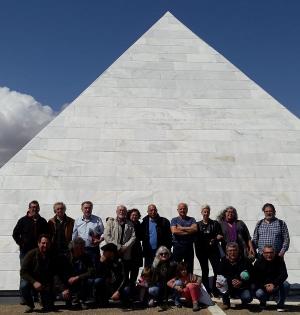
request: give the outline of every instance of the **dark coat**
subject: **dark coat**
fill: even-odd
[[[252,283],[253,281],[253,267],[250,261],[246,258],[239,258],[236,263],[232,264],[226,257],[223,257],[220,262],[219,267],[219,269],[217,273],[219,275],[223,275],[227,280],[228,286],[231,291],[233,289],[232,282],[233,279],[237,279],[242,281],[242,287],[240,288],[250,288],[251,281]],[[250,279],[247,281],[241,279],[240,275],[242,271],[248,271],[249,275],[250,275]]]
[[[139,267],[143,266],[143,254],[142,247],[141,243],[143,234],[142,231],[142,226],[140,222],[138,222],[134,224],[133,223],[135,232],[136,239],[134,245],[132,246],[131,253],[131,263],[135,266]]]
[[[27,215],[19,219],[13,231],[13,237],[15,241],[20,247],[20,251],[24,254],[32,249],[37,247],[38,237],[42,234],[48,234],[48,225],[46,220],[42,217],[38,215],[37,220],[35,220]]]
[[[258,289],[259,288],[264,288],[265,283],[266,284],[271,283],[277,286],[281,284],[286,280],[288,276],[286,266],[283,258],[276,256],[275,257],[272,261],[267,261],[262,255],[254,264],[254,281]]]
[[[56,274],[57,269],[56,260],[54,256],[49,252],[43,257],[40,252],[38,248],[35,248],[28,252],[25,256],[22,263],[20,273],[20,277],[32,284],[36,281],[40,282],[43,286],[52,286],[53,282],[54,275]]]
[[[157,226],[156,225],[157,235],[157,247],[158,249],[160,246],[164,246],[171,250],[172,244],[172,234],[170,228],[170,222],[166,218],[158,216],[157,214],[157,218],[155,219]],[[150,254],[152,251],[149,240],[149,216],[145,216],[141,224],[143,253],[144,257],[147,256],[152,256],[152,254]]]

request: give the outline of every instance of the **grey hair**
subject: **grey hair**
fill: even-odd
[[[126,206],[121,204],[122,205],[118,205],[117,208],[117,210],[120,208],[124,209],[127,213],[127,207]]]
[[[227,207],[223,210],[221,212],[218,216],[217,219],[219,222],[225,221],[226,212],[230,209],[233,210],[234,215],[234,219],[235,221],[238,220],[238,216],[237,211],[233,206],[229,206]]]
[[[163,246],[161,246],[157,249],[155,257],[153,261],[152,267],[155,268],[159,265],[160,261],[160,254],[162,253],[166,253],[164,252],[168,253],[169,258],[171,256],[171,252],[170,251],[167,247]]]
[[[263,250],[266,248],[270,248],[271,249],[275,252],[274,246],[270,245],[271,244],[266,244],[265,246],[264,244]]]
[[[228,244],[227,242],[226,249],[226,253],[228,249],[229,248],[236,248],[239,252],[239,247],[237,243],[235,242],[229,242]]]
[[[68,247],[71,252],[75,247],[77,247],[81,246],[85,247],[85,241],[80,237],[78,237],[76,238],[69,243]]]
[[[54,202],[53,209],[55,213],[55,210],[56,206],[61,205],[62,206],[64,211],[66,211],[66,205],[62,202],[56,202],[55,204]]]

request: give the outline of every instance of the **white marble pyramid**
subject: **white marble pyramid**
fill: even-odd
[[[200,218],[199,205],[209,203],[212,207],[214,216],[226,206],[233,205],[238,209],[239,217],[245,220],[252,232],[256,221],[261,217],[261,206],[267,202],[275,203],[278,217],[286,220],[292,237],[290,249],[286,257],[291,283],[300,283],[300,131],[300,121],[267,93],[227,60],[188,29],[170,13],[166,14],[152,27],[56,118],[37,135],[0,170],[0,199],[2,220],[0,227],[0,290],[17,289],[19,274],[18,249],[11,238],[12,230],[18,218],[25,214],[28,202],[34,198],[41,202],[41,215],[48,219],[52,214],[52,204],[57,201],[64,201],[71,216],[78,217],[80,213],[80,203],[84,200],[91,200],[95,203],[94,212],[104,218],[114,213],[116,205],[120,203],[139,208],[144,215],[148,203],[156,203],[161,214],[170,218],[176,215],[176,205],[180,200],[189,203],[190,215]]]

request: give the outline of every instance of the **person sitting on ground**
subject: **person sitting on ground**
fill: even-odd
[[[253,267],[250,261],[246,258],[239,256],[239,247],[237,243],[231,242],[226,245],[226,256],[222,258],[219,266],[218,275],[222,276],[227,280],[228,288],[226,291],[220,290],[222,296],[223,304],[223,308],[226,309],[230,308],[230,297],[240,298],[242,302],[242,306],[244,306],[252,301],[252,296],[250,288],[251,284],[249,280],[253,278]],[[221,289],[220,282],[219,284],[217,279],[216,287]]]
[[[166,283],[176,275],[176,268],[177,264],[171,259],[171,252],[164,245],[158,248],[151,268],[152,270],[152,278],[151,283],[149,289],[149,297],[150,299],[148,305],[149,307],[153,307],[157,302],[161,302],[165,303],[167,300],[169,291]]]
[[[193,307],[193,311],[197,311],[200,310],[199,302],[200,294],[201,277],[193,274],[188,273],[186,264],[182,262],[177,265],[177,276],[167,282],[168,287],[174,289],[175,305],[181,309],[182,305],[180,299],[181,297],[185,298],[188,302],[192,302]]]
[[[148,291],[151,282],[152,276],[152,272],[151,267],[144,267],[141,273],[141,275],[136,285],[137,291],[139,295],[139,301],[144,304],[149,296]]]
[[[260,303],[261,308],[265,309],[267,300],[274,295],[278,295],[277,310],[280,311],[284,311],[284,306],[285,302],[289,289],[289,284],[286,280],[288,276],[286,266],[283,258],[276,254],[273,246],[269,245],[265,245],[262,252],[262,256],[255,262],[254,267],[254,276],[256,288],[255,294]]]

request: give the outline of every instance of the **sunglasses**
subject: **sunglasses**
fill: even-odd
[[[161,253],[158,255],[163,256],[168,256],[170,254],[166,253]]]

